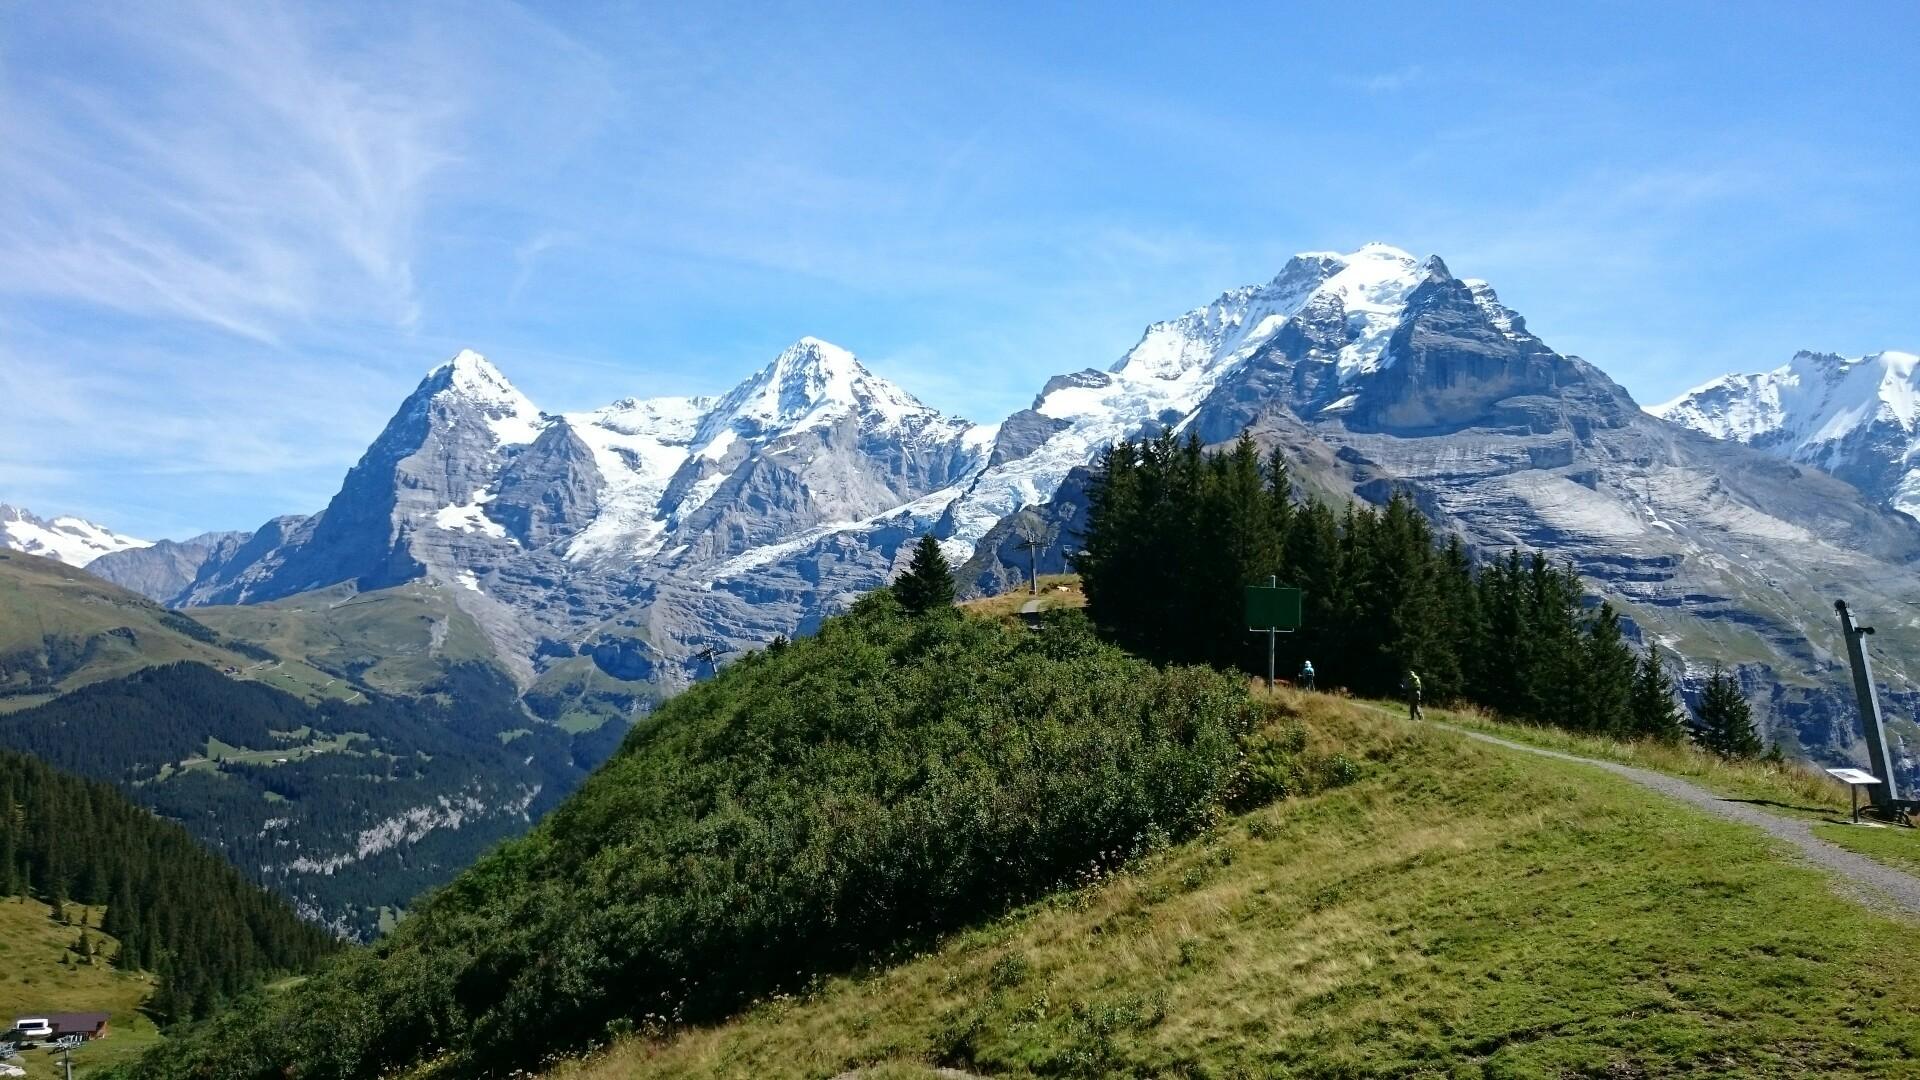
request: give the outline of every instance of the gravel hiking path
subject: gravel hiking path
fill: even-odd
[[[1713,792],[1690,781],[1639,767],[1542,748],[1437,721],[1423,722],[1472,739],[1517,751],[1595,767],[1718,816],[1757,828],[1793,846],[1804,859],[1835,874],[1840,892],[1870,908],[1920,918],[1920,877],[1890,867],[1815,836],[1807,820],[1777,816]],[[1396,717],[1403,713],[1371,705],[1364,707]]]

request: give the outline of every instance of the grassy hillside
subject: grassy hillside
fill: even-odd
[[[629,719],[642,709],[656,707],[666,695],[650,684],[619,679],[602,670],[590,656],[574,656],[555,661],[542,672],[525,694],[526,703],[535,713],[566,730],[577,734],[605,728],[603,734],[617,742]]]
[[[958,605],[964,610],[976,616],[995,618],[1014,618],[1029,601],[1038,601],[1038,611],[1086,607],[1086,598],[1078,574],[1041,575],[1040,576],[1038,593],[1032,593],[1024,586],[999,595],[968,600]]]
[[[277,662],[245,647],[244,635],[224,635],[195,620],[165,609],[143,597],[58,562],[18,552],[0,551],[0,713],[26,708],[83,685],[123,676],[146,667],[186,660],[230,671],[240,678],[255,679],[310,700],[351,693],[336,678],[295,659]]]
[[[1713,791],[1783,817],[1802,819],[1812,823],[1815,836],[1910,873],[1920,873],[1920,829],[1856,827],[1850,825],[1850,797],[1847,787],[1810,764],[1789,759],[1781,762],[1725,759],[1687,743],[1669,744],[1647,741],[1629,741],[1572,733],[1541,726],[1505,723],[1472,712],[1446,715],[1449,721],[1471,729],[1547,748],[1633,765],[1689,779]]]
[[[672,700],[629,736],[620,753],[527,837],[502,846],[414,909],[389,937],[340,961],[274,1000],[253,1000],[142,1061],[134,1076],[367,1077],[432,1061],[449,1075],[498,1075],[650,1017],[717,1021],[759,995],[788,989],[1043,894],[1095,866],[1111,866],[1201,828],[1224,800],[1268,788],[1282,775],[1242,777],[1238,741],[1255,711],[1235,679],[1199,669],[1157,669],[1098,642],[1079,618],[1061,618],[1043,635],[942,610],[909,619],[884,592],[826,623],[817,636],[749,656]],[[1295,760],[1297,748],[1271,746],[1262,761],[1301,765],[1303,781],[1328,771]]]
[[[1367,704],[1324,695],[1251,696],[1242,680],[1199,669],[1154,668],[1095,640],[1077,612],[1052,612],[1038,634],[991,606],[908,619],[884,593],[827,622],[818,636],[749,656],[662,707],[582,789],[525,839],[504,845],[423,903],[386,938],[275,997],[255,997],[123,1072],[140,1079],[405,1076],[449,1080],[544,1067],[557,1080],[647,1076],[929,1076],[941,1068],[998,1076],[1890,1076],[1920,1053],[1920,937],[1848,900],[1757,833],[1698,813],[1590,767],[1482,745]],[[1752,792],[1794,795],[1796,777],[1736,775]]]
[[[282,657],[302,657],[327,670],[388,692],[412,693],[433,682],[463,662],[493,662],[494,651],[478,625],[457,607],[443,587],[421,582],[360,594],[344,584],[258,605],[192,608],[193,617],[220,632],[259,643]]]
[[[1227,817],[1205,835],[1111,876],[955,935],[896,966],[822,980],[801,995],[768,997],[746,1016],[714,1027],[628,1036],[601,1055],[550,1070],[553,1080],[647,1077],[819,1077],[884,1062],[912,1077],[940,1064],[994,1076],[1899,1076],[1920,1054],[1920,942],[1909,927],[1863,911],[1750,831],[1709,818],[1585,767],[1501,751],[1326,697],[1282,695],[1314,748],[1360,763],[1357,783]]]
[[[119,950],[119,942],[98,930],[102,908],[68,904],[69,917],[77,921],[83,912],[102,953],[89,964],[71,950],[80,932],[75,926],[58,923],[49,905],[22,897],[0,898],[0,1026],[20,1016],[62,1012],[104,1011],[111,1014],[109,1038],[89,1044],[73,1055],[75,1077],[92,1076],[105,1066],[135,1057],[160,1040],[157,1028],[138,1008],[154,988],[151,976],[117,970],[107,960]],[[59,1075],[58,1056],[35,1050],[14,1061],[28,1070],[29,1077],[51,1078]]]

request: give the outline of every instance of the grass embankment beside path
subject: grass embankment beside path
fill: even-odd
[[[1116,874],[954,936],[890,969],[823,981],[810,995],[764,1002],[739,1019],[706,1029],[628,1037],[594,1058],[562,1065],[548,1075],[569,1080],[643,1076],[829,1077],[860,1066],[888,1065],[907,1077],[941,1065],[992,1076],[1887,1076],[1920,1073],[1920,934],[1833,894],[1823,874],[1780,857],[1762,834],[1693,810],[1583,765],[1503,750],[1330,697],[1282,692],[1316,755],[1340,754],[1360,767],[1353,784],[1223,818],[1210,833]]]
[[[1808,821],[1815,836],[1908,873],[1920,873],[1920,829],[1851,825],[1850,795],[1845,785],[1801,762],[1730,761],[1687,744],[1671,745],[1576,734],[1548,727],[1500,722],[1476,712],[1431,709],[1432,718],[1467,729],[1553,750],[1636,766],[1690,780],[1715,793],[1776,815]],[[1405,705],[1379,701],[1375,707],[1401,712]]]
[[[153,1023],[136,1010],[152,990],[151,976],[115,970],[107,960],[118,950],[118,943],[97,930],[102,908],[87,908],[88,935],[101,945],[102,953],[93,964],[61,962],[81,932],[81,927],[57,923],[48,904],[16,896],[0,898],[0,1029],[10,1026],[14,1018],[47,1014],[102,1011],[111,1013],[108,1037],[87,1044],[72,1054],[75,1078],[91,1076],[108,1065],[137,1057],[161,1039]],[[42,1049],[28,1050],[10,1063],[26,1069],[29,1080],[61,1077],[60,1057]],[[68,904],[69,917],[78,918],[83,906]]]
[[[959,606],[973,616],[990,618],[1015,618],[1027,602],[1037,600],[1040,611],[1062,608],[1082,608],[1086,606],[1086,599],[1078,574],[1042,575],[1039,579],[1037,592],[1024,585],[1006,593],[962,602]]]

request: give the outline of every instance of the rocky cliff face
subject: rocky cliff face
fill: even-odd
[[[995,431],[942,415],[867,371],[851,353],[816,339],[803,339],[722,398],[625,399],[590,413],[543,414],[482,357],[466,352],[431,372],[403,404],[324,510],[311,518],[282,519],[208,549],[182,544],[166,575],[124,559],[109,570],[178,605],[259,603],[345,583],[365,592],[416,579],[438,584],[492,641],[502,665],[527,687],[551,678],[579,684],[591,664],[600,693],[630,703],[655,696],[635,689],[607,690],[607,680],[669,691],[709,670],[706,649],[723,655],[804,629],[857,594],[885,582],[901,546],[931,527],[939,512],[938,496],[979,471],[991,453]]]

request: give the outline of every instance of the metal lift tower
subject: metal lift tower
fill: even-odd
[[[1872,627],[1856,627],[1846,601],[1837,600],[1835,606],[1840,618],[1849,656],[1857,701],[1862,720],[1872,773],[1880,782],[1869,787],[1871,805],[1896,809],[1901,800],[1887,748],[1887,738],[1874,687],[1871,663],[1862,638],[1875,632]]]

